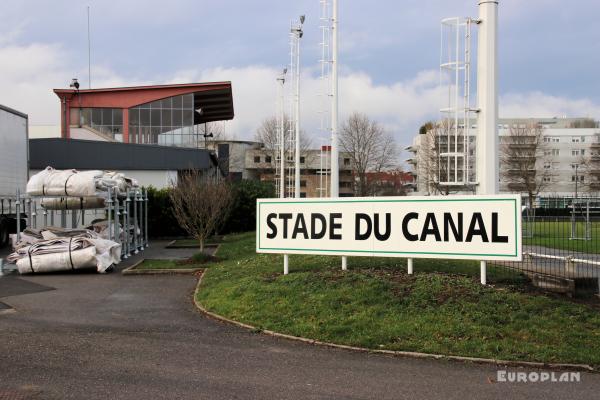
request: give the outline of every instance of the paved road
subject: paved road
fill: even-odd
[[[390,357],[323,348],[264,336],[208,319],[195,310],[191,298],[197,280],[190,276],[125,276],[113,273],[108,275],[85,274],[46,275],[12,279],[18,287],[20,281],[28,293],[5,297],[0,291],[0,300],[15,308],[15,313],[0,313],[0,398],[65,399],[461,399],[586,399],[597,398],[600,391],[600,375],[581,374],[581,383],[525,384],[489,383],[488,377],[495,378],[497,367],[450,362]]]

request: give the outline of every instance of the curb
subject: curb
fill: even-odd
[[[178,239],[174,240],[173,240],[167,244],[164,248],[169,249],[198,249],[198,245],[178,245],[176,244],[177,240]],[[215,247],[217,250],[220,245],[220,243],[207,243],[203,246],[208,247]]]
[[[181,274],[192,274],[204,270],[201,268],[192,268],[170,269],[149,269],[141,270],[135,269],[147,259],[141,259],[135,263],[131,266],[121,271],[121,275],[158,275]]]
[[[465,362],[512,367],[525,367],[541,369],[550,369],[569,370],[589,372],[599,372],[591,366],[584,364],[554,363],[503,360],[474,357],[445,355],[406,351],[380,350],[354,346],[344,345],[280,333],[268,330],[260,329],[254,326],[236,321],[225,317],[207,310],[197,299],[197,295],[199,291],[205,272],[203,270],[199,275],[198,282],[193,294],[193,301],[198,310],[205,315],[214,319],[253,331],[258,332],[274,337],[301,342],[324,347],[334,348],[357,352],[379,354],[401,357],[405,357],[421,359],[450,360],[450,361]]]

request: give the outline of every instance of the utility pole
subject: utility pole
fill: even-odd
[[[338,0],[332,0],[332,41],[332,59],[331,72],[332,76],[331,105],[331,184],[330,193],[332,198],[339,197],[339,150],[338,127],[338,64]],[[347,257],[342,255],[342,270],[347,270]]]
[[[479,12],[479,37],[477,61],[477,97],[478,103],[477,126],[478,131],[477,140],[477,158],[478,194],[492,195],[498,193],[499,177],[498,171],[499,151],[498,127],[497,123],[498,119],[497,64],[497,30],[498,0],[478,0]],[[481,284],[485,285],[487,281],[486,261],[481,261],[480,266]]]
[[[294,179],[295,197],[300,198],[300,127],[300,40],[303,36],[303,31],[302,29],[305,18],[303,14],[299,19],[299,23],[292,26],[291,31],[295,44],[294,48],[295,54],[292,54],[293,62],[293,66],[292,70],[294,74],[294,103],[295,133],[295,171]]]
[[[332,76],[331,82],[332,86],[331,91],[331,174],[330,185],[331,183],[330,194],[331,197],[339,197],[339,160],[338,127],[338,7],[337,0],[332,0],[332,41],[331,39],[332,47],[331,74]]]
[[[279,195],[280,199],[285,197],[285,128],[284,97],[284,92],[285,76],[287,72],[287,68],[284,68],[282,74],[277,78],[278,86],[278,130],[279,154],[280,158],[279,162],[280,168]]]
[[[278,86],[278,128],[279,154],[280,158],[279,163],[280,168],[279,193],[279,198],[285,198],[285,146],[285,119],[285,111],[284,92],[285,76],[287,72],[287,68],[284,68],[282,74],[277,78]],[[284,273],[286,276],[289,272],[289,254],[283,254]]]

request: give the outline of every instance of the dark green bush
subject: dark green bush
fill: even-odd
[[[148,205],[148,234],[150,238],[163,237],[175,237],[188,236],[187,234],[179,225],[171,210],[171,204],[169,196],[169,189],[157,189],[151,186],[148,189],[148,196],[149,200]]]
[[[233,187],[235,200],[230,215],[223,228],[219,233],[227,233],[252,231],[256,229],[256,198],[270,198],[275,197],[275,189],[272,183],[253,180],[242,180],[237,182],[233,183]]]
[[[275,196],[274,187],[272,183],[249,180],[243,180],[232,183],[235,198],[233,206],[229,216],[225,223],[217,233],[226,233],[252,231],[256,229],[256,198],[267,198]],[[157,189],[151,186],[148,189],[149,206],[148,204],[148,233],[151,238],[164,237],[182,237],[188,235],[179,225],[172,212],[169,194],[169,189]]]

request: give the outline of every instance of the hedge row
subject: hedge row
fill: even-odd
[[[256,199],[275,197],[274,187],[271,183],[249,180],[243,180],[232,183],[235,200],[229,217],[218,233],[224,234],[238,232],[252,231],[256,229]],[[172,237],[187,236],[187,233],[180,227],[171,210],[171,205],[169,195],[169,189],[157,189],[149,186],[148,191],[149,202],[148,209],[148,233],[151,238],[164,237]]]

